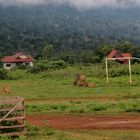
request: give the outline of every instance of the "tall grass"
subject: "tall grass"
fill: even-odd
[[[68,66],[69,67],[53,70],[52,68],[51,70],[49,69],[45,70],[42,72],[37,73],[33,74],[29,72],[29,71],[25,69],[25,70],[16,69],[12,71],[8,71],[8,73],[4,79],[11,80],[25,79],[42,78],[46,77],[57,78],[66,78],[73,77],[77,74],[84,74],[89,77],[105,77],[105,65],[103,64],[92,64],[94,65],[82,66],[84,65]],[[109,76],[111,77],[115,77],[129,75],[128,66],[129,65],[119,64],[118,63],[116,64],[109,65]],[[132,74],[136,75],[140,75],[140,65],[138,64],[134,64],[136,65],[132,65]]]
[[[140,104],[139,100],[132,100],[110,101],[103,102],[99,101],[93,101],[95,102],[89,101],[82,101],[78,100],[80,101],[60,102],[53,102],[42,104],[37,104],[39,105],[30,104],[26,105],[26,111],[30,114],[51,113],[81,113],[97,113],[102,114],[107,113],[111,114],[115,113],[125,113],[125,112],[129,113],[136,112],[134,113],[139,113],[140,111]]]
[[[78,73],[84,74],[90,77],[90,76],[99,77],[105,77],[105,67],[103,63],[103,65],[99,64],[94,64],[96,65],[84,66],[76,65],[78,66],[70,66],[64,69],[56,70],[49,70],[43,73],[47,73],[47,76],[54,77],[62,77],[60,78],[68,77],[72,77],[76,75]],[[109,68],[109,76],[112,77],[122,76],[129,75],[128,65],[120,64],[116,64],[118,65],[110,65]],[[136,75],[140,75],[140,65],[138,64],[134,64],[136,65],[132,65],[132,74]]]

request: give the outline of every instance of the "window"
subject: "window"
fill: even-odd
[[[6,64],[6,67],[11,67],[11,64]]]
[[[30,63],[29,62],[25,62],[25,66],[30,66]]]

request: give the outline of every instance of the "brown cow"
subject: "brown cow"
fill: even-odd
[[[74,82],[75,87],[76,86],[87,87],[96,87],[96,84],[94,83],[90,83],[86,82],[86,76],[82,74],[78,74],[75,76],[77,76],[75,81]]]
[[[96,84],[95,83],[91,83],[87,82],[85,86],[88,87],[96,87]]]
[[[82,84],[86,82],[86,78],[85,75],[81,74],[77,74],[76,76],[76,80],[74,82],[75,87],[76,85],[79,86],[84,85]]]
[[[10,90],[8,86],[4,86],[1,92],[3,94],[10,94]]]

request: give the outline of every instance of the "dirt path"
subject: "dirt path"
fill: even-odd
[[[36,126],[40,126],[42,127],[46,125],[50,125],[52,127],[56,129],[77,129],[75,130],[82,129],[133,129],[140,130],[140,115],[127,115],[109,116],[88,116],[80,116],[62,115],[35,115],[33,116],[27,116],[27,122],[31,123],[31,124]]]

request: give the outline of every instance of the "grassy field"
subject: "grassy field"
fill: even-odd
[[[35,131],[32,133],[31,131],[28,137],[22,136],[19,138],[14,139],[17,140],[139,140],[140,138],[139,131],[131,130],[133,131],[127,130],[123,130],[125,131],[119,130],[112,130],[114,131],[106,130],[90,130],[72,131],[60,131],[44,129],[44,131],[41,127],[40,130],[38,133]],[[0,139],[3,140],[12,140],[12,139],[4,137],[1,137]],[[47,132],[49,133],[46,133]]]
[[[44,72],[39,74],[30,74],[23,70],[14,71],[10,72],[11,76],[15,77],[15,80],[1,80],[0,89],[7,85],[12,93],[7,96],[20,96],[24,97],[27,101],[25,102],[26,106],[26,113],[29,114],[62,113],[73,114],[77,114],[81,113],[86,114],[111,114],[113,115],[123,113],[131,113],[135,114],[140,112],[140,75],[133,75],[133,83],[131,86],[129,83],[129,79],[128,75],[113,77],[109,78],[109,85],[106,84],[106,80],[104,76],[96,76],[93,67],[77,67],[73,68],[69,67],[62,70],[57,70]],[[113,130],[115,131],[102,130],[90,131],[92,130],[74,131],[66,131],[48,130],[36,129],[33,134],[29,134],[29,137],[25,138],[19,138],[21,139],[48,140],[101,140],[140,140],[140,135],[138,131],[125,131]],[[75,87],[73,84],[75,77],[75,73],[84,73],[87,77],[87,81],[96,83],[97,87],[93,88]],[[34,134],[43,131],[43,136],[38,136]],[[33,99],[42,99],[42,101],[30,101]],[[1,97],[6,95],[0,95]],[[95,99],[94,97],[100,97]],[[108,99],[105,97],[110,97]],[[80,97],[86,97],[84,98]]]
[[[76,67],[69,67],[65,69],[55,70],[51,70],[37,74],[33,74],[29,73],[24,70],[20,70],[14,71],[9,72],[9,76],[13,80],[5,80],[1,81],[0,88],[1,90],[7,84],[11,91],[11,96],[23,96],[23,97],[28,99],[37,98],[55,98],[70,97],[101,96],[112,96],[116,97],[129,96],[135,96],[135,95],[140,97],[140,75],[138,74],[133,74],[133,83],[131,86],[129,83],[129,77],[128,75],[113,77],[109,77],[109,82],[108,86],[106,83],[106,79],[104,75],[105,72],[103,67],[95,67],[91,66],[85,67],[78,66]],[[72,86],[74,81],[76,73],[82,73],[86,75],[87,79],[88,82],[92,82],[96,83],[96,87],[94,88],[85,88]],[[109,73],[112,73],[112,71],[116,71],[114,69]],[[123,68],[121,69],[124,69],[124,65]]]
[[[140,77],[134,76],[132,77],[135,79],[134,84],[130,85],[129,84],[127,80],[128,80],[128,77],[124,77],[110,78],[110,82],[107,86],[105,79],[106,78],[88,77],[88,81],[93,82],[95,82],[97,86],[94,88],[89,88],[77,87],[73,86],[74,77],[68,77],[61,79],[57,78],[44,77],[42,78],[38,76],[34,76],[33,79],[24,79],[5,81],[1,81],[0,89],[1,87],[1,90],[3,86],[8,85],[11,91],[10,97],[11,96],[23,96],[23,97],[28,99],[31,98],[53,98],[72,97],[76,97],[95,96],[120,96],[118,97],[124,96],[135,95],[140,96],[140,92],[139,94],[140,88]]]
[[[99,131],[95,130],[94,131],[92,130],[84,130],[80,131],[56,131],[50,135],[47,135],[43,137],[41,136],[39,137],[34,136],[27,138],[30,140],[38,140],[38,138],[41,140],[47,140],[45,139],[50,140],[139,140],[140,138],[139,131],[128,131],[130,130],[126,131],[127,130],[123,131],[119,130],[114,131],[104,130],[97,130]]]

